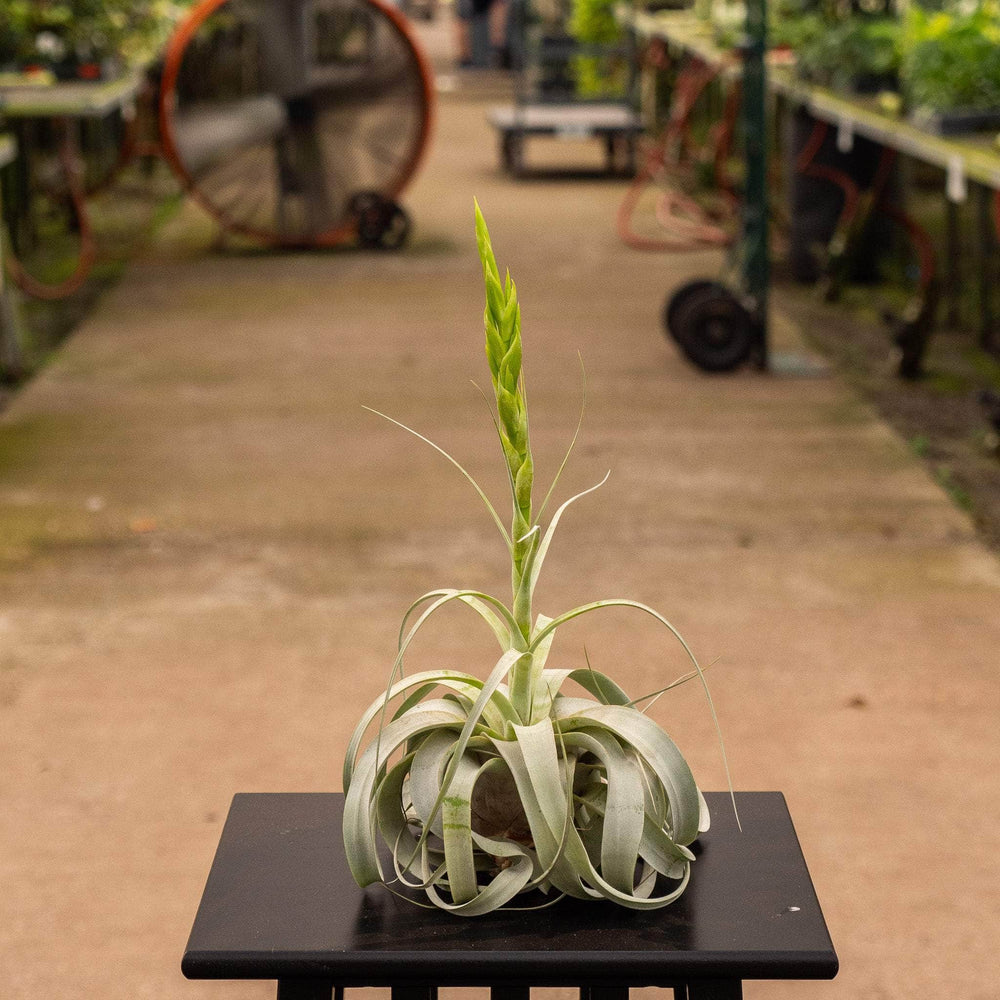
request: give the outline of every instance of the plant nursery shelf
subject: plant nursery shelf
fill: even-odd
[[[737,829],[728,793],[707,793],[714,825],[694,846],[698,857],[687,892],[673,905],[654,911],[627,910],[603,901],[591,903],[565,899],[538,911],[501,911],[487,916],[463,918],[412,904],[380,885],[358,889],[346,865],[342,843],[343,795],[336,793],[241,793],[234,798],[181,965],[190,979],[277,980],[279,1000],[326,1000],[345,987],[392,987],[394,1000],[432,1000],[438,986],[487,986],[496,1000],[526,1000],[530,986],[579,986],[582,1000],[624,1000],[631,986],[673,987],[677,1000],[734,1000],[742,996],[742,981],[750,979],[830,979],[839,966],[782,794],[770,792],[736,794],[743,832]]]
[[[853,135],[858,135],[945,170],[949,178],[948,191],[953,200],[963,200],[965,179],[1000,190],[1000,153],[991,135],[947,136],[937,125],[926,128],[880,110],[872,98],[841,95],[797,78],[792,68],[784,64],[784,54],[772,51],[769,55],[768,88],[794,105],[805,107],[814,117],[832,124],[842,132],[845,142]],[[738,62],[715,43],[710,26],[689,11],[663,11],[652,14],[619,8],[618,18],[633,28],[640,37],[660,39],[674,49],[713,66],[726,64],[728,72],[739,73]]]
[[[0,85],[0,118],[100,118],[134,100],[143,82],[143,72],[136,71],[119,79],[109,81],[24,85]]]

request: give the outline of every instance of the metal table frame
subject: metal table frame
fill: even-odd
[[[127,115],[133,114],[137,96],[144,84],[145,70],[138,69],[119,78],[105,81],[75,81],[50,84],[0,84],[0,127],[7,126],[17,136],[20,149],[20,161],[17,168],[21,173],[21,183],[26,185],[31,157],[31,130],[33,122],[46,121],[54,122],[75,171],[80,172],[80,131],[86,121],[100,121],[118,110]]]

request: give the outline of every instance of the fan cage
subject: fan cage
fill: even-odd
[[[404,16],[381,0],[311,0],[289,3],[271,0],[202,0],[176,29],[165,51],[159,110],[163,153],[191,195],[224,229],[265,244],[293,246],[334,246],[356,237],[357,222],[350,203],[361,192],[394,201],[415,172],[427,148],[433,122],[434,98],[432,72]],[[283,33],[261,19],[286,16],[293,9],[302,15]]]

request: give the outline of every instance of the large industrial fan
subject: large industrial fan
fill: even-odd
[[[196,199],[228,230],[271,244],[293,246],[330,246],[357,238],[363,245],[397,246],[406,239],[410,221],[396,200],[418,164],[427,143],[431,123],[433,94],[431,73],[401,14],[380,0],[202,0],[179,26],[166,51],[161,89],[160,130],[165,153]]]

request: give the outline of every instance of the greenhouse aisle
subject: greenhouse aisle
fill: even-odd
[[[445,446],[498,498],[505,488],[488,411],[474,385],[488,382],[482,346],[482,289],[472,223],[473,196],[484,206],[500,261],[519,284],[537,480],[547,486],[574,431],[586,380],[585,426],[556,496],[563,499],[611,474],[608,483],[565,515],[539,589],[539,609],[550,615],[598,597],[630,597],[654,605],[677,625],[709,671],[737,789],[785,792],[843,967],[834,983],[748,983],[750,1000],[904,1000],[923,995],[995,1000],[1000,902],[993,873],[1000,850],[997,651],[1000,647],[1000,566],[905,445],[834,377],[704,376],[689,368],[659,332],[659,310],[670,287],[719,268],[713,253],[669,257],[624,249],[613,229],[623,181],[504,178],[485,116],[498,82],[489,75],[446,77],[430,159],[403,198],[416,223],[412,245],[401,253],[275,254],[221,248],[200,210],[186,205],[40,376],[0,416],[0,965],[4,1000],[183,1000],[272,997],[273,986],[185,982],[179,961],[231,796],[238,791],[337,790],[349,732],[388,674],[401,615],[415,597],[438,586],[469,586],[506,596],[505,548],[473,491],[436,453],[362,407],[388,412]],[[566,632],[552,655],[609,671],[636,696],[684,672],[682,652],[646,621],[612,613]],[[698,691],[681,687],[652,710],[681,745],[704,788],[724,788],[725,778],[709,713]],[[427,630],[409,665],[448,664],[486,676],[496,653],[457,611]],[[806,350],[779,315],[775,334],[786,349]]]

